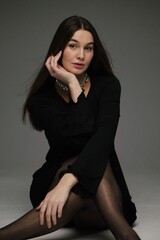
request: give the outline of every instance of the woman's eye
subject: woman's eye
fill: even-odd
[[[69,47],[74,49],[74,48],[78,47],[74,44],[69,44]]]
[[[93,47],[89,46],[84,48],[86,49],[84,50],[88,51],[92,51]]]

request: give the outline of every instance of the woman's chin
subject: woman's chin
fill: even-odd
[[[83,70],[79,70],[75,69],[77,70],[72,70],[72,72],[74,75],[79,76],[83,75],[85,71],[83,68]]]

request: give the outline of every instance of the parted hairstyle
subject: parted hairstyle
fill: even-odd
[[[62,50],[62,55],[63,57],[63,52],[66,46],[76,31],[81,29],[89,31],[92,34],[94,42],[94,54],[91,62],[87,70],[88,75],[91,77],[97,75],[114,75],[111,65],[110,61],[109,54],[107,54],[95,29],[91,23],[86,19],[82,17],[78,16],[71,16],[63,21],[59,26],[52,40],[47,54],[40,70],[37,76],[33,82],[29,90],[29,92],[23,107],[22,118],[25,123],[26,116],[28,112],[29,119],[33,127],[37,130],[41,131],[42,129],[39,128],[30,115],[28,111],[28,102],[31,96],[35,94],[43,87],[50,75],[47,68],[46,69],[45,63],[49,56],[58,54],[58,52]],[[59,61],[59,65],[61,62],[62,56]]]

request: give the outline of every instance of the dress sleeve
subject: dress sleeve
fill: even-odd
[[[96,124],[96,129],[93,135],[89,140],[75,162],[72,165],[68,166],[68,171],[73,173],[79,180],[79,184],[83,186],[91,195],[95,194],[104,172],[105,168],[110,156],[111,151],[113,150],[114,144],[114,140],[118,124],[120,113],[120,97],[121,87],[118,79],[114,78],[112,82],[103,87],[100,94],[99,101],[99,110],[97,119]]]

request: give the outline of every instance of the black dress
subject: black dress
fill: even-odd
[[[43,129],[49,144],[50,148],[47,154],[45,164],[34,173],[31,188],[30,195],[33,206],[36,207],[44,198],[53,179],[56,172],[65,161],[76,156],[78,156],[75,162],[67,167],[66,172],[72,172],[79,180],[78,184],[73,187],[72,191],[84,197],[91,197],[95,195],[99,184],[103,175],[108,161],[110,162],[113,173],[121,190],[123,202],[123,207],[126,218],[131,225],[136,220],[136,210],[135,205],[132,201],[114,148],[114,141],[120,114],[120,95],[121,89],[119,81],[116,77],[110,76],[96,76],[91,79],[91,86],[87,97],[85,97],[83,91],[78,98],[78,102],[74,103],[71,99],[68,104],[56,91],[54,78],[49,77],[45,84],[38,93],[37,93],[30,98],[28,104],[28,109],[32,118],[39,127]]]

